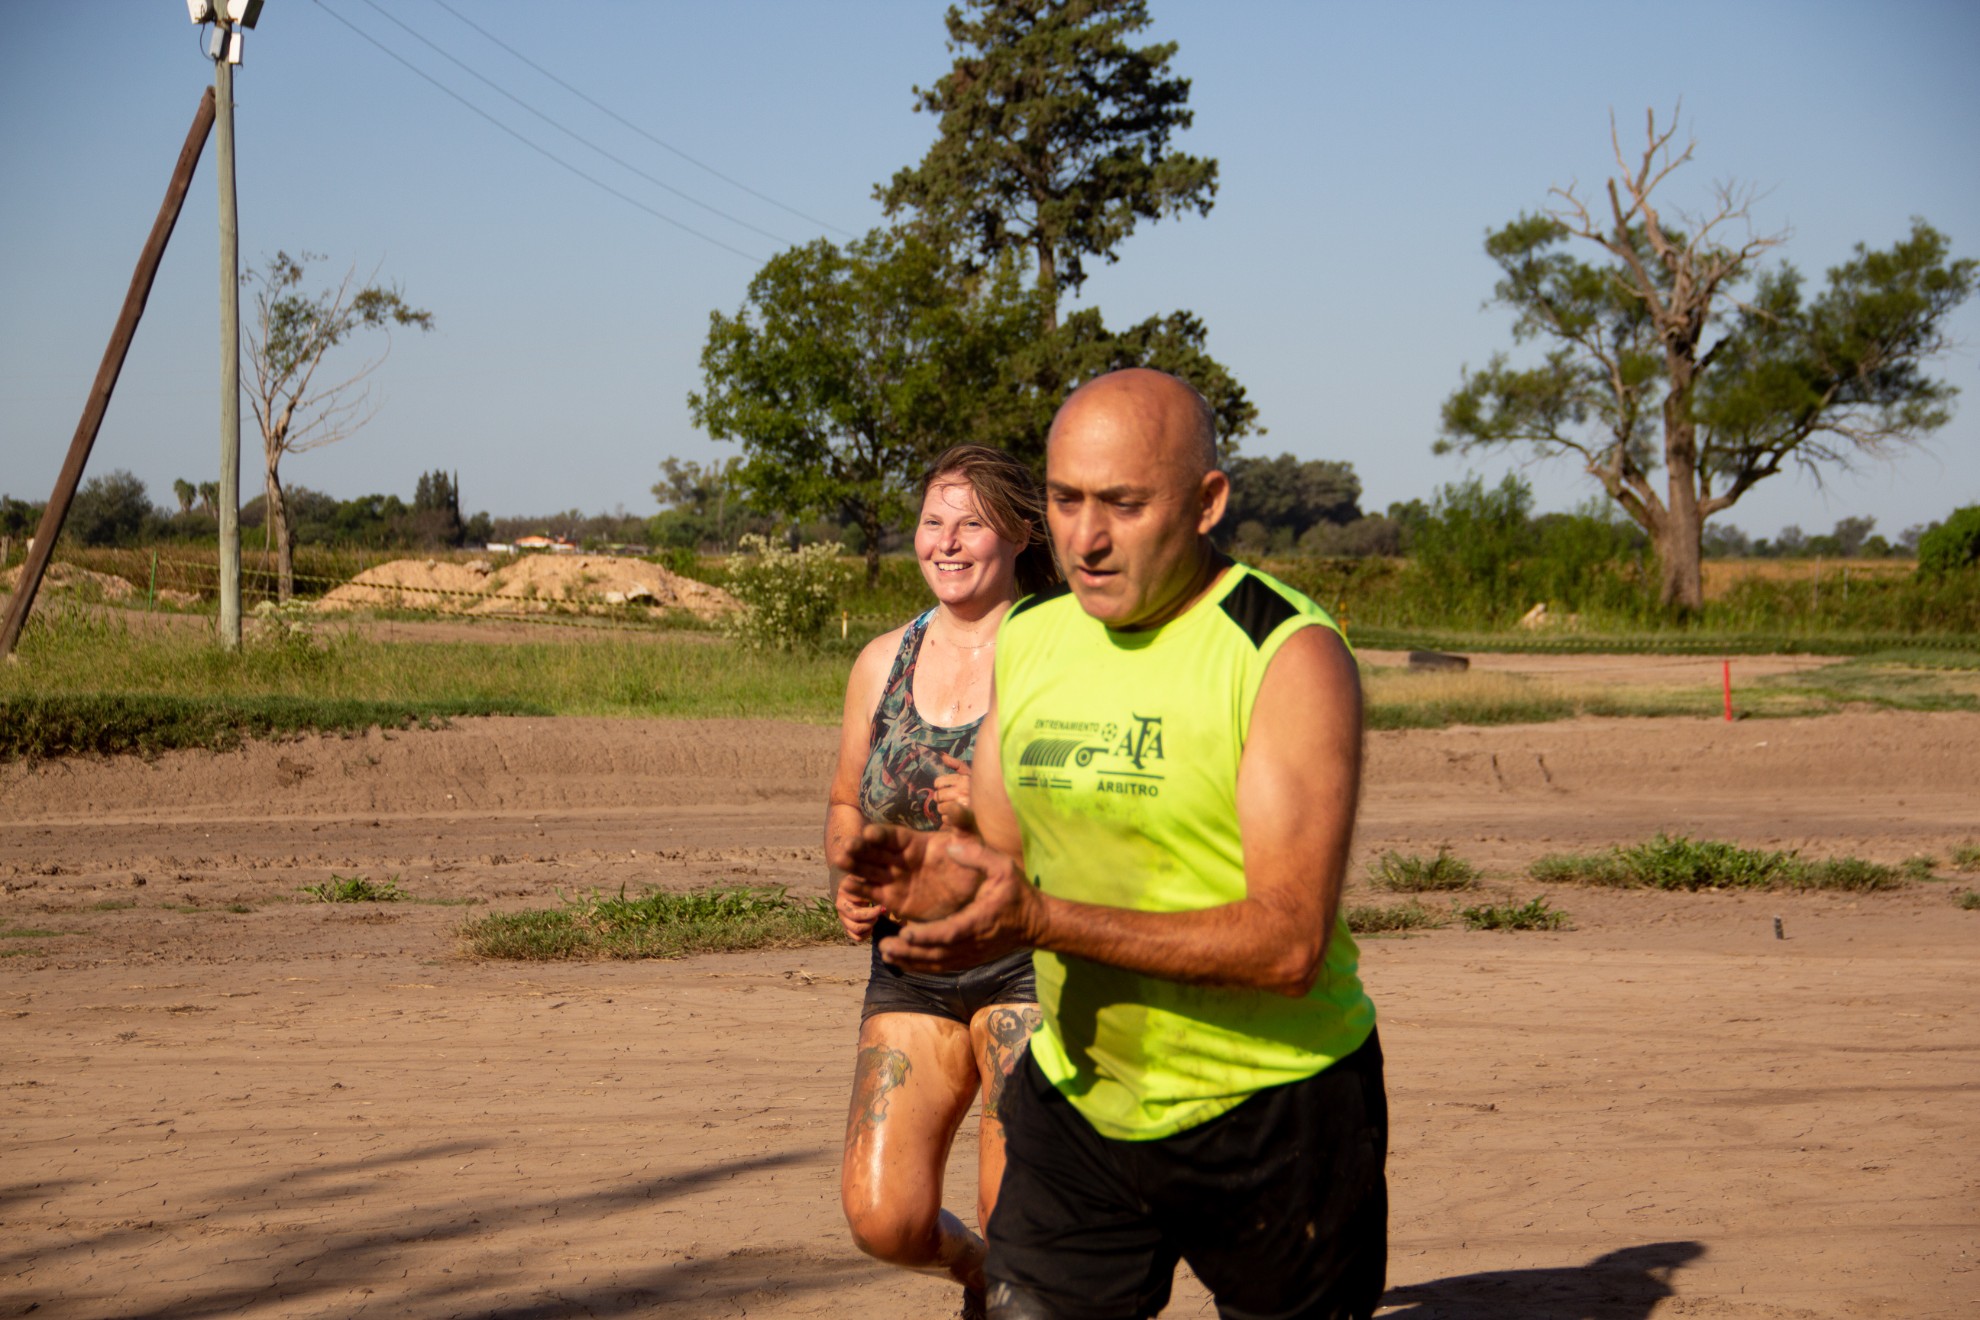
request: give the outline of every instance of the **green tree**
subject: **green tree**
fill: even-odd
[[[1943,523],[1935,524],[1919,538],[1917,545],[1918,566],[1917,573],[1922,576],[1936,576],[1980,566],[1980,505],[1956,509]]]
[[[466,528],[460,510],[457,474],[452,476],[441,469],[420,475],[416,484],[409,534],[416,543],[428,547],[442,546],[457,547],[466,539]]]
[[[1974,289],[1976,262],[1949,259],[1946,237],[1916,219],[1909,237],[1882,252],[1858,246],[1851,260],[1829,271],[1826,291],[1805,300],[1800,275],[1789,265],[1762,271],[1758,261],[1780,238],[1749,235],[1750,192],[1720,184],[1709,209],[1681,230],[1668,224],[1652,196],[1670,174],[1691,159],[1695,144],[1673,150],[1674,128],[1658,129],[1652,114],[1641,158],[1629,161],[1611,125],[1619,173],[1608,182],[1601,216],[1572,188],[1554,190],[1559,205],[1488,234],[1486,250],[1502,271],[1493,299],[1515,312],[1514,339],[1545,344],[1539,364],[1515,368],[1502,354],[1464,380],[1444,406],[1438,451],[1529,445],[1543,456],[1573,456],[1649,537],[1660,561],[1659,601],[1674,613],[1696,612],[1703,604],[1700,558],[1704,523],[1791,462],[1814,471],[1888,457],[1946,422],[1953,388],[1924,374],[1922,365],[1948,348],[1944,320]],[[1566,249],[1578,241],[1598,254],[1585,262]]]
[[[243,275],[242,283],[253,290],[253,313],[247,336],[248,395],[262,434],[267,537],[277,552],[279,601],[287,602],[293,591],[292,536],[278,469],[283,457],[346,439],[375,414],[365,383],[383,362],[394,326],[431,330],[434,316],[407,303],[397,288],[358,280],[352,267],[337,285],[312,295],[302,289],[307,266],[321,257],[305,252],[295,256],[280,251]],[[333,371],[334,380],[320,376],[330,352],[365,330],[384,333],[387,346],[371,359]]]
[[[740,480],[741,459],[733,457],[706,465],[669,456],[660,463],[662,478],[651,489],[663,510],[647,522],[649,540],[654,546],[696,550],[707,543],[731,550],[738,536],[746,532],[765,533],[772,529],[751,506]]]
[[[1081,287],[1089,258],[1117,261],[1117,249],[1140,221],[1211,210],[1216,190],[1217,163],[1171,151],[1169,137],[1190,125],[1189,82],[1169,72],[1175,43],[1135,46],[1131,39],[1150,24],[1145,0],[972,0],[945,13],[954,66],[929,88],[915,88],[916,109],[940,116],[939,136],[919,165],[901,171],[875,191],[890,216],[912,209],[942,244],[969,252],[981,264],[1016,249],[1034,260],[1046,327],[1055,327],[1060,290]]]
[[[43,505],[31,503],[8,495],[0,495],[0,535],[11,537],[31,537],[37,529],[44,509]]]
[[[85,546],[129,546],[137,543],[155,510],[144,483],[126,469],[116,469],[84,482],[73,498],[64,526],[64,535]]]
[[[1230,500],[1220,534],[1230,535],[1246,522],[1255,522],[1290,546],[1317,524],[1346,525],[1360,518],[1360,482],[1350,463],[1324,460],[1301,461],[1288,453],[1272,458],[1233,457],[1223,465],[1231,484]]]
[[[1005,413],[1006,365],[1037,325],[1035,307],[1008,261],[972,280],[958,280],[939,249],[904,231],[882,229],[840,248],[824,239],[780,253],[752,278],[743,306],[733,317],[714,312],[702,357],[704,388],[688,397],[694,421],[717,439],[737,439],[745,452],[736,478],[758,508],[792,519],[845,510],[863,533],[869,584],[878,582],[881,532],[905,519],[912,484],[921,467],[949,443],[978,434]]]

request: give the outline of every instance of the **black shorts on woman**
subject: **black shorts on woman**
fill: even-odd
[[[932,609],[908,624],[873,717],[868,759],[861,775],[859,805],[867,820],[925,830],[940,829],[942,822],[935,806],[934,779],[949,772],[942,755],[970,763],[981,718],[962,725],[938,727],[920,718],[912,694],[915,665],[932,615]],[[1030,950],[1019,951],[956,973],[908,973],[882,960],[879,944],[902,928],[884,914],[871,932],[872,965],[860,1020],[882,1013],[901,1012],[938,1016],[968,1025],[979,1011],[997,1004],[1037,1002]]]

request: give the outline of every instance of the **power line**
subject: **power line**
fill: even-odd
[[[539,119],[631,173],[701,209],[784,246],[793,246],[790,240],[703,201],[646,172],[548,115],[466,63],[405,23],[374,0],[362,0],[388,21],[470,75]]]
[[[567,161],[513,129],[395,52],[320,0],[315,0],[321,10],[387,56],[494,126],[560,167],[642,211],[690,235],[747,260],[761,264],[763,259],[703,232],[642,202]]]
[[[710,166],[624,117],[541,65],[476,23],[444,0],[431,0],[435,4],[530,68],[627,128],[723,182],[805,221],[849,238],[856,236],[849,231],[790,206]]]

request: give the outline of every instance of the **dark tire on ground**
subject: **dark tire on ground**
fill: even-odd
[[[1465,656],[1432,651],[1414,650],[1409,652],[1408,661],[1409,668],[1425,670],[1468,670],[1471,661]]]

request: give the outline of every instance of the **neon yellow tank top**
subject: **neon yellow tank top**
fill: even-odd
[[[1150,911],[1186,911],[1237,901],[1247,892],[1235,800],[1237,771],[1258,689],[1270,660],[1286,639],[1304,627],[1338,627],[1315,603],[1266,575],[1235,564],[1187,613],[1154,630],[1115,633],[1083,612],[1069,592],[1031,598],[1016,605],[1000,626],[996,680],[1002,775],[1022,831],[1026,868],[1044,892],[1070,900]],[[1364,1043],[1376,1014],[1358,979],[1358,948],[1338,919],[1316,987],[1302,1000],[1256,991],[1190,986],[1039,950],[1034,960],[1044,1020],[1030,1047],[1045,1075],[1104,1137],[1132,1140],[1166,1137],[1221,1114],[1261,1089],[1308,1078]]]

